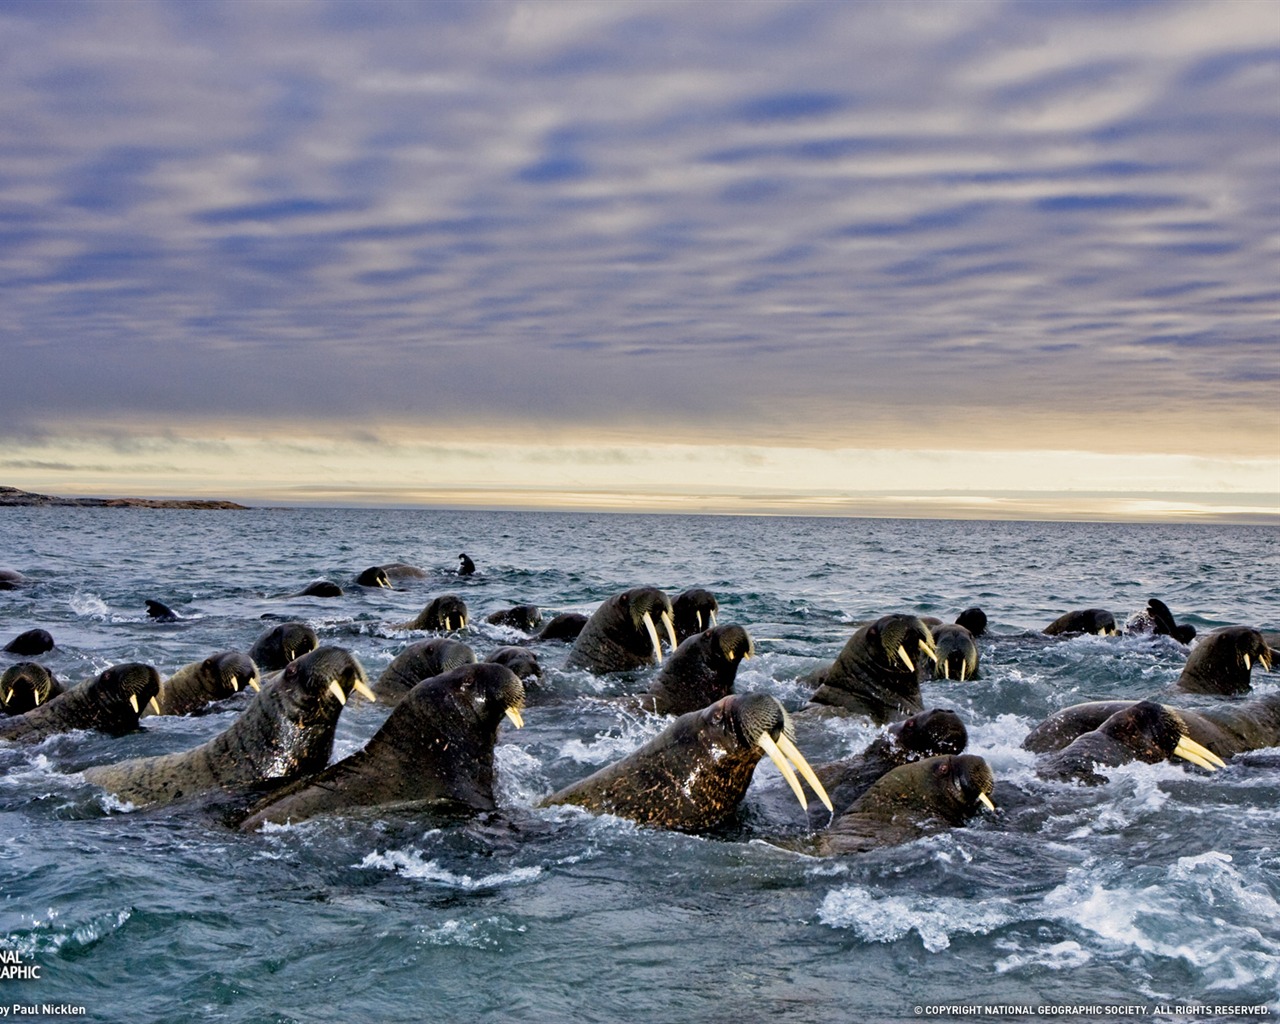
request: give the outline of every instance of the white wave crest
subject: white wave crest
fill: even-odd
[[[541,866],[524,867],[477,877],[454,873],[443,867],[435,860],[426,860],[419,849],[389,850],[385,854],[375,851],[365,856],[357,867],[365,869],[378,869],[395,872],[405,877],[469,891],[499,887],[510,884],[528,882],[540,876],[543,870]]]
[[[913,931],[918,933],[927,951],[939,952],[949,947],[953,936],[960,934],[984,934],[1018,920],[1020,915],[1010,901],[1002,899],[975,902],[959,898],[921,894],[877,897],[871,890],[858,886],[850,886],[828,892],[818,910],[819,921],[832,927],[849,928],[865,941],[886,943],[896,941]]]

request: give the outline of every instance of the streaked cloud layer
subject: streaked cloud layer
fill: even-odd
[[[1280,16],[1274,3],[618,3],[11,3],[0,6],[0,341],[8,387],[0,413],[14,483],[75,482],[74,472],[16,468],[74,464],[69,447],[106,436],[190,441],[353,437],[371,449],[362,466],[391,468],[405,439],[509,448],[511,463],[478,460],[470,486],[523,481],[511,468],[550,444],[561,460],[597,444],[781,446],[781,450],[1049,451],[1247,460],[1248,489],[1280,491]],[[1213,490],[1212,475],[1188,470],[1179,491]],[[326,485],[323,453],[308,462]]]

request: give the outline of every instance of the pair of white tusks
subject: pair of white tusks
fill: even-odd
[[[376,696],[372,690],[362,681],[358,679],[352,684],[352,689],[368,699],[371,702],[376,703]],[[328,689],[338,699],[341,704],[345,705],[347,701],[347,695],[336,680],[330,683]]]
[[[962,661],[960,668],[959,680],[964,681],[966,677],[967,662]],[[944,678],[948,680],[950,679],[949,672],[949,660],[942,662],[944,669]]]
[[[452,617],[446,614],[445,623],[446,631],[452,631],[455,627],[452,626]],[[459,624],[456,628],[459,630],[465,628],[466,622],[465,617],[459,616]]]
[[[1266,654],[1259,654],[1259,662],[1265,670],[1270,671],[1271,665],[1270,657]],[[1243,659],[1246,671],[1250,671],[1252,664],[1251,657],[1248,653],[1244,653]]]
[[[260,692],[260,686],[257,678],[251,676],[246,681],[248,686],[252,688],[256,692]],[[233,675],[230,680],[233,692],[238,692],[240,687],[238,679]]]
[[[140,708],[136,694],[130,694],[129,698],[129,702],[135,714],[140,714]],[[154,713],[158,715],[162,713],[156,697],[152,697],[148,703]]]
[[[756,742],[776,765],[792,789],[802,807],[807,811],[807,800],[791,765],[795,766],[809,783],[814,792],[829,811],[833,811],[832,802],[814,771],[792,741],[783,734],[775,742],[768,732],[763,732]]]
[[[643,615],[643,621],[650,637],[656,663],[661,664],[662,660],[660,649],[660,644],[656,628],[650,613],[646,611]],[[673,651],[677,645],[673,624],[670,615],[664,610],[661,616],[663,624]]]
[[[1215,771],[1221,767],[1225,767],[1225,762],[1210,750],[1189,737],[1184,735],[1174,749],[1173,754],[1210,771]]]
[[[698,630],[701,631],[703,627],[702,613],[700,609],[696,609],[695,613]],[[715,610],[709,610],[708,615],[710,624],[713,628],[717,623],[716,614]]]

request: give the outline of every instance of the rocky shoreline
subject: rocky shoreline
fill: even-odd
[[[0,507],[7,506],[106,507],[117,508],[121,507],[171,509],[244,510],[250,507],[226,500],[174,499],[121,498],[74,498],[44,495],[25,491],[7,486],[0,486]]]

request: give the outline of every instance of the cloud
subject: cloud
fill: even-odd
[[[1280,28],[1265,4],[1223,2],[1050,4],[993,2],[897,4],[758,3],[734,8],[698,3],[368,5],[363,3],[7,5],[0,11],[0,80],[12,115],[0,128],[0,336],[7,379],[40,384],[8,389],[1,426],[32,431],[91,421],[181,430],[219,419],[378,431],[410,427],[455,440],[568,434],[820,445],[1048,444],[1065,437],[1096,450],[1157,445],[1274,453],[1275,330]]]

